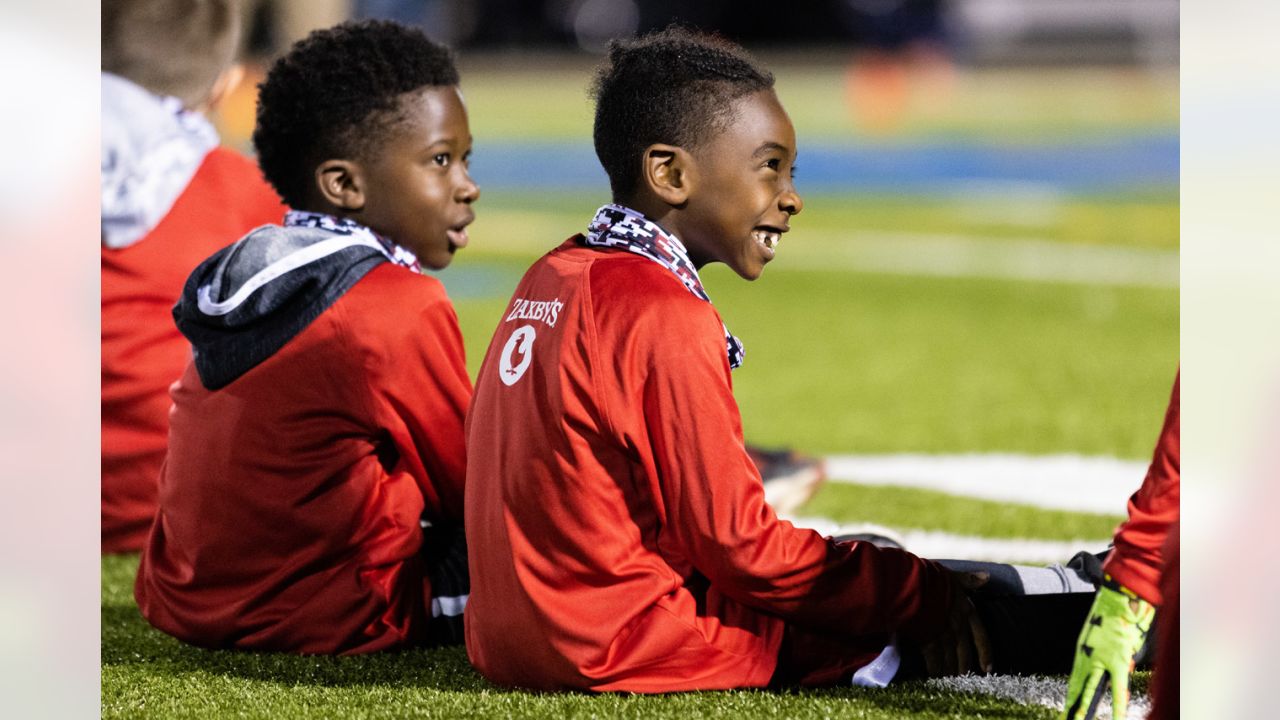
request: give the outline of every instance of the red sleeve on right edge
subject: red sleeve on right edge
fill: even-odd
[[[1180,517],[1180,372],[1174,385],[1163,428],[1142,487],[1131,497],[1128,504],[1129,519],[1120,526],[1114,540],[1114,548],[1103,569],[1118,582],[1152,604],[1159,605],[1162,601],[1159,584],[1163,561],[1163,546],[1172,526]]]

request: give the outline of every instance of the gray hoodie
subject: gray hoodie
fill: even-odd
[[[416,268],[416,260],[396,254],[408,252],[353,221],[295,211],[286,216],[286,226],[264,225],[201,263],[188,279],[173,313],[176,325],[192,344],[195,366],[205,387],[213,391],[226,385],[275,353],[319,316],[376,266],[389,261]]]

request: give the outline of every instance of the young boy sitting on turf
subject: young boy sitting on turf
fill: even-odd
[[[169,389],[190,359],[190,347],[173,323],[172,310],[186,279],[199,262],[257,226],[279,221],[286,210],[253,161],[218,145],[218,134],[203,115],[237,84],[241,69],[233,63],[240,24],[235,0],[104,0],[102,5],[101,426],[101,543],[103,553],[141,550],[156,510],[156,485],[168,438]]]
[[[466,506],[472,589],[465,625],[469,656],[481,674],[498,684],[531,688],[660,692],[801,683],[886,682],[897,667],[896,646],[920,648],[931,672],[985,668],[985,642],[959,581],[949,570],[901,550],[880,549],[867,542],[837,542],[779,520],[766,502],[759,475],[745,450],[729,372],[743,360],[743,347],[724,325],[699,280],[698,267],[722,261],[747,280],[759,277],[802,204],[791,175],[796,153],[795,130],[772,89],[774,79],[735,45],[676,28],[615,45],[596,85],[595,147],[611,182],[613,202],[599,209],[584,235],[575,235],[534,264],[519,284],[484,359],[467,423],[468,463]]]
[[[264,173],[293,209],[279,226],[261,227],[203,262],[191,276],[173,313],[195,356],[174,388],[168,454],[159,482],[159,510],[139,568],[135,594],[144,617],[163,631],[198,645],[314,653],[360,653],[425,642],[460,641],[466,567],[461,522],[465,470],[463,419],[471,394],[457,318],[440,282],[421,274],[420,267],[443,269],[466,240],[479,190],[468,174],[471,137],[451,53],[419,32],[390,23],[368,21],[315,32],[275,64],[262,85],[254,140]]]

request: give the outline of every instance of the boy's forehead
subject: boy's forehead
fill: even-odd
[[[469,135],[466,111],[459,92],[456,86],[429,86],[407,93],[400,98],[399,109],[401,118],[408,127],[404,128],[415,135],[420,135],[425,132],[432,135],[460,133],[465,136]]]
[[[734,101],[728,109],[728,117],[721,130],[711,138],[713,145],[733,145],[736,152],[745,151],[752,154],[775,149],[794,153],[796,148],[795,131],[788,115],[772,89],[767,89],[745,95]]]
[[[465,112],[460,92],[457,86],[426,86],[404,93],[399,99],[399,104],[402,110],[406,110],[412,113],[429,116],[441,116],[453,113]]]

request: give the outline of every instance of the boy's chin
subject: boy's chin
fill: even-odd
[[[449,250],[435,253],[428,257],[419,258],[420,265],[425,269],[435,271],[442,270],[446,268],[452,263],[454,255],[454,249],[450,248]]]
[[[764,263],[756,263],[758,264],[738,265],[733,265],[732,268],[738,276],[748,281],[754,281],[760,278],[763,273],[765,265]]]
[[[461,248],[450,241],[446,240],[443,246],[436,245],[429,254],[419,259],[423,266],[433,270],[442,270],[449,266],[454,260],[457,253]]]

